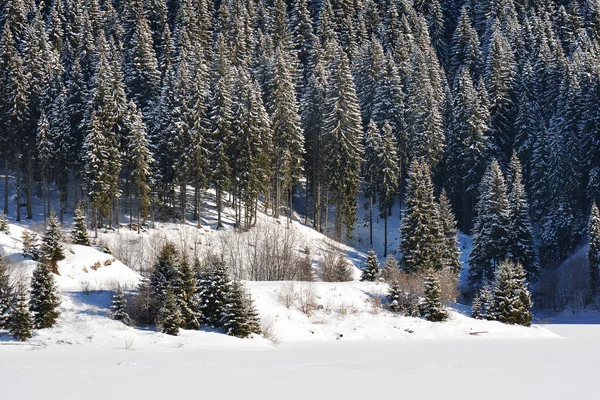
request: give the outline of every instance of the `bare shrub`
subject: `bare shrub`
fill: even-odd
[[[275,292],[276,298],[279,302],[289,309],[294,306],[295,306],[298,301],[299,295],[295,287],[294,283],[291,282],[286,284],[279,289]]]
[[[261,335],[268,340],[275,346],[278,346],[281,342],[276,333],[274,327],[274,320],[271,318],[265,318],[261,320]]]
[[[317,296],[315,289],[315,285],[312,283],[301,283],[298,293],[298,302],[297,306],[299,310],[309,317],[310,317],[317,308],[318,307]]]
[[[87,279],[82,279],[80,282],[80,287],[82,292],[86,295],[90,295],[93,291],[92,285],[90,281]]]

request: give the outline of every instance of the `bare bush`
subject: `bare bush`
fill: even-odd
[[[318,308],[317,295],[315,289],[315,285],[312,283],[301,283],[298,293],[298,304],[297,306],[299,310],[309,317],[312,316],[313,312]]]
[[[275,292],[276,298],[279,302],[289,309],[294,306],[295,306],[298,301],[298,293],[294,284],[291,282],[286,284],[279,289]]]
[[[261,335],[268,340],[275,346],[277,346],[281,343],[275,331],[274,326],[274,320],[271,318],[265,318],[261,320]]]

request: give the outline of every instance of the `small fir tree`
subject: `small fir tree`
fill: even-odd
[[[422,314],[428,321],[435,322],[440,322],[444,321],[448,318],[448,314],[442,302],[439,278],[433,271],[430,271],[427,276],[424,282],[425,296],[422,310]]]
[[[166,294],[167,288],[177,286],[178,273],[177,269],[178,257],[178,253],[174,244],[168,241],[161,250],[156,264],[150,278],[150,284],[153,290],[153,296],[155,296],[159,304],[163,304],[163,299]]]
[[[198,288],[198,282],[191,265],[184,259],[179,267],[179,281],[177,286],[175,289],[176,295],[182,314],[182,328],[192,330],[197,330],[200,326],[200,320],[201,316],[199,310],[199,300],[197,292]]]
[[[80,245],[89,246],[90,244],[89,236],[86,224],[86,217],[83,210],[79,206],[75,211],[73,228],[71,234],[72,239],[74,244]]]
[[[8,235],[9,233],[10,235],[10,226],[9,228],[7,217],[5,213],[1,213],[0,216],[0,232],[2,232]]]
[[[361,279],[361,281],[368,281],[372,282],[377,280],[380,274],[379,266],[379,262],[377,254],[371,249],[368,254],[367,260],[363,268]]]
[[[6,264],[0,255],[0,329],[6,329],[9,327],[8,323],[9,319],[9,314],[12,303],[14,297],[12,288],[10,284],[10,276]]]
[[[599,271],[600,263],[600,213],[595,202],[592,206],[588,224],[588,236],[589,244],[587,256],[589,269],[590,292],[592,296],[596,296],[599,292],[600,286],[600,269]]]
[[[164,298],[157,317],[157,325],[162,333],[174,336],[177,336],[180,328],[184,322],[182,316],[181,311],[176,299],[173,288],[169,286],[166,290]]]
[[[127,307],[127,301],[125,296],[122,290],[118,289],[112,298],[110,309],[111,313],[111,318],[118,321],[122,321],[125,325],[130,325],[131,321],[130,317],[126,311]]]
[[[219,260],[215,260],[207,267],[200,272],[198,280],[199,282],[199,309],[201,313],[202,322],[208,325],[216,328],[221,327],[221,317],[227,304],[228,293],[230,289],[231,283],[227,274],[226,266],[224,262]]]
[[[398,313],[402,311],[402,306],[401,308],[402,301],[401,301],[403,294],[401,290],[397,284],[394,281],[390,286],[388,295],[389,303],[389,309],[394,312]]]
[[[38,238],[36,233],[25,229],[22,235],[22,245],[23,249],[22,253],[23,257],[26,257],[37,261],[40,257],[40,249],[38,243]]]
[[[33,325],[32,316],[28,308],[27,293],[25,286],[20,286],[18,289],[16,299],[10,311],[8,326],[10,334],[17,340],[24,341],[32,337]]]
[[[313,271],[313,265],[311,256],[310,252],[310,248],[306,247],[305,250],[305,255],[303,259],[299,262],[296,280],[301,281],[312,282],[316,280],[315,275]]]
[[[65,258],[62,245],[61,246],[62,236],[58,220],[55,214],[51,213],[47,221],[42,242],[42,253],[44,258],[52,269],[55,269],[57,262]]]
[[[33,273],[31,284],[31,294],[29,306],[33,316],[34,325],[36,329],[40,329],[49,328],[55,325],[60,313],[57,308],[60,306],[60,299],[52,273],[49,267],[44,264],[39,263]]]
[[[472,307],[472,317],[476,319],[493,319],[493,314],[491,310],[493,303],[493,288],[488,284],[484,284],[477,292],[473,300]]]
[[[531,296],[527,286],[524,269],[520,264],[507,261],[503,261],[498,268],[494,289],[494,299],[492,311],[494,319],[504,323],[530,326],[532,319],[531,309],[532,307]]]
[[[236,281],[231,284],[228,294],[226,306],[223,309],[221,317],[221,325],[228,335],[234,336],[242,338],[246,338],[254,333],[261,334],[259,319],[253,303],[252,299],[241,282]]]
[[[440,251],[441,261],[443,268],[449,270],[457,277],[460,272],[461,267],[460,258],[460,251],[458,247],[459,242],[458,237],[458,231],[454,214],[452,210],[450,202],[444,189],[440,195],[438,208],[439,212],[439,218],[442,234],[442,245]]]
[[[392,254],[388,254],[385,260],[383,267],[381,271],[381,276],[383,280],[388,282],[393,280],[399,273],[399,264],[397,258]]]

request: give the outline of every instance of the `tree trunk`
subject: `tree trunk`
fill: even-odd
[[[17,169],[16,180],[17,180],[16,184],[16,188],[17,192],[16,195],[17,209],[17,213],[16,220],[17,222],[21,221],[21,192],[20,187],[21,175],[20,157],[21,158],[20,150],[17,154],[17,161],[16,165]]]
[[[387,257],[387,250],[388,232],[388,228],[387,230],[388,222],[388,214],[386,211],[384,218],[384,257]]]
[[[223,228],[222,223],[222,190],[218,189],[216,190],[217,220],[217,229]]]
[[[27,176],[27,219],[32,219],[33,217],[32,213],[33,189],[33,157],[28,153],[28,163],[27,167],[28,171]]]
[[[4,199],[4,211],[3,211],[5,215],[8,215],[9,209],[9,158],[7,153],[5,160],[5,166],[4,171],[5,175],[4,190],[5,188]]]

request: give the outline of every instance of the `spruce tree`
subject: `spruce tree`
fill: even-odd
[[[387,256],[388,248],[388,218],[395,203],[400,181],[400,159],[397,153],[398,145],[396,141],[392,126],[386,121],[383,127],[382,144],[379,160],[380,165],[379,170],[381,171],[378,181],[378,190],[379,200],[378,204],[380,215],[384,220],[384,257]]]
[[[157,262],[150,278],[150,284],[152,288],[153,294],[161,305],[168,288],[174,289],[177,283],[178,275],[178,252],[174,244],[167,241],[160,251]]]
[[[520,264],[511,262],[502,262],[498,267],[495,280],[494,289],[494,301],[492,309],[493,319],[509,324],[515,324],[527,326],[531,326],[532,317],[531,310],[532,306],[530,293],[528,289],[524,270]]]
[[[529,282],[535,281],[538,277],[540,272],[535,253],[533,234],[533,229],[530,219],[529,209],[526,191],[522,182],[522,169],[521,164],[515,152],[514,151],[510,162],[509,189],[508,197],[509,205],[509,216],[510,220],[509,231],[510,232],[508,250],[510,259],[515,262],[523,266],[527,274],[527,278]]]
[[[198,288],[198,282],[191,265],[185,258],[180,262],[178,274],[178,280],[175,292],[181,311],[182,317],[182,328],[192,330],[196,330],[199,328],[201,315],[199,309],[199,300],[197,292]]]
[[[25,229],[22,235],[22,245],[23,249],[22,253],[23,257],[26,257],[36,261],[40,259],[40,250],[38,242],[38,238],[36,233]]]
[[[19,286],[15,301],[11,308],[8,323],[8,329],[11,336],[20,341],[25,341],[32,337],[33,332],[32,331],[34,327],[32,317],[28,307],[27,291],[24,286]]]
[[[592,296],[596,296],[600,291],[600,213],[595,202],[592,206],[588,224],[588,240],[589,244],[588,249],[587,258],[589,269],[589,273],[590,291]]]
[[[241,338],[246,338],[252,334],[261,334],[260,322],[251,297],[242,283],[238,281],[233,281],[228,292],[225,306],[221,314],[220,324],[227,334]]]
[[[123,292],[121,289],[118,289],[112,297],[110,309],[111,314],[111,318],[118,321],[122,321],[124,324],[129,325],[131,324],[131,320],[126,310],[127,308],[127,301]]]
[[[39,263],[33,273],[31,284],[31,295],[29,304],[29,308],[33,316],[33,322],[36,329],[50,328],[56,324],[56,320],[60,315],[58,308],[60,305],[60,299],[54,279],[53,275],[49,267],[42,263]]]
[[[444,269],[451,271],[454,276],[458,277],[461,269],[460,255],[458,235],[458,231],[454,214],[453,214],[450,202],[444,189],[442,191],[439,198],[438,212],[442,237],[442,243],[440,253],[441,262]]]
[[[0,255],[0,329],[9,329],[9,319],[10,309],[13,302],[13,289],[10,283],[10,277],[8,269],[4,260]]]
[[[3,214],[0,214],[0,232],[2,232],[6,234],[10,234],[10,226],[9,228],[7,217],[5,213],[1,213]]]
[[[399,251],[402,255],[401,262],[402,269],[410,274],[422,270],[441,269],[440,256],[440,246],[442,242],[442,235],[437,207],[435,201],[429,167],[422,160],[414,159],[408,173],[406,200],[406,207],[403,215]]]
[[[86,224],[86,217],[82,208],[77,206],[74,213],[74,220],[73,227],[71,233],[71,238],[74,244],[89,246],[90,242]]]
[[[364,186],[364,194],[369,200],[369,220],[370,240],[369,244],[373,246],[373,206],[376,201],[378,192],[378,185],[380,184],[381,168],[381,156],[383,149],[383,139],[379,130],[373,120],[371,120],[364,136],[364,155],[363,174],[365,183]]]
[[[490,284],[485,284],[477,291],[474,297],[472,304],[472,317],[476,319],[493,319],[493,314],[492,310],[494,302],[494,297],[493,288]]]
[[[157,317],[157,325],[162,333],[174,336],[177,336],[182,325],[183,321],[180,308],[178,304],[172,286],[167,286]]]
[[[227,274],[226,266],[223,261],[213,260],[211,264],[203,269],[199,274],[198,280],[199,284],[198,294],[200,303],[199,308],[201,315],[202,322],[215,328],[222,327],[221,321],[221,317],[226,308],[228,296],[230,289],[231,283]]]
[[[368,281],[373,282],[377,280],[380,274],[379,266],[379,262],[377,254],[371,249],[368,254],[367,260],[363,268],[361,279],[361,281]]]
[[[497,161],[493,160],[482,179],[479,189],[479,199],[477,205],[477,215],[472,233],[473,237],[473,248],[470,255],[469,263],[470,267],[469,276],[471,283],[477,285],[486,280],[492,281],[498,264],[509,256],[508,242],[510,235],[510,218],[507,191],[503,175]]]
[[[62,235],[56,215],[52,212],[49,217],[44,232],[41,249],[43,257],[47,261],[50,268],[54,270],[57,268],[57,262],[65,258],[63,247],[61,243],[62,239]]]
[[[442,302],[439,279],[435,272],[429,271],[424,282],[424,302],[422,308],[422,314],[428,321],[435,322],[440,322],[444,321],[448,318],[448,314]]]
[[[399,272],[399,264],[397,259],[394,254],[390,253],[386,258],[381,271],[381,276],[384,281],[388,282],[393,281]]]

